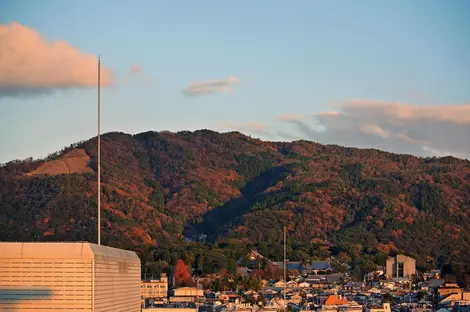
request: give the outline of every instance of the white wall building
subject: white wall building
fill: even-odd
[[[0,311],[65,311],[74,310],[98,312],[106,311],[121,312],[140,312],[140,260],[134,252],[95,244],[78,242],[62,243],[16,243],[0,242]]]

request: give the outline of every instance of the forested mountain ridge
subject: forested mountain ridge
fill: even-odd
[[[470,162],[451,157],[437,158],[420,158],[383,152],[376,150],[348,148],[303,141],[288,143],[259,141],[236,132],[220,134],[206,129],[193,132],[148,132],[132,135],[121,133],[109,133],[102,136],[102,241],[106,244],[136,250],[151,270],[161,270],[181,257],[198,270],[206,273],[217,271],[221,266],[232,270],[235,261],[253,247],[275,261],[282,255],[282,227],[288,226],[289,259],[307,262],[314,258],[323,258],[333,255],[339,261],[345,261],[362,271],[384,262],[387,255],[401,251],[416,257],[419,267],[447,267],[457,273],[467,271],[470,263]],[[0,167],[0,239],[13,241],[80,240],[96,241],[96,203],[97,197],[96,170],[83,170],[78,173],[53,175],[31,174],[43,171],[45,161],[58,161],[69,151],[83,150],[90,158],[88,167],[96,169],[96,142],[96,138],[71,146],[43,160],[12,161]],[[183,233],[191,237],[206,234],[208,243],[184,242]],[[331,248],[321,244],[326,239],[332,243]]]

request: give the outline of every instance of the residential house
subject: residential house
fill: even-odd
[[[256,299],[257,297],[258,299],[259,295],[256,291],[249,289],[251,290],[249,290],[245,292],[244,293],[245,296],[251,296]]]
[[[310,285],[311,288],[314,289],[321,289],[329,286],[330,284],[325,280],[321,280],[323,281],[317,280],[319,281],[312,281]]]
[[[382,267],[378,267],[377,269],[371,272],[367,273],[366,278],[367,281],[372,282],[380,280],[381,278],[385,273],[385,269]]]
[[[229,311],[240,312],[251,312],[259,310],[259,307],[256,305],[252,305],[248,303],[230,303],[227,307]]]
[[[469,302],[470,304],[470,290],[466,291],[462,291],[458,293],[453,293],[449,294],[446,296],[442,297],[438,304],[439,307],[452,307],[458,303],[465,302]]]
[[[292,281],[292,280],[288,282],[287,283],[287,288],[292,289],[298,288],[299,287],[297,282],[296,281]]]
[[[412,304],[410,312],[431,312],[433,311],[433,307],[432,303],[419,303],[417,304]]]
[[[322,282],[326,284],[337,284],[341,282],[343,278],[344,275],[340,273],[339,274],[333,273],[335,274],[325,275],[309,275],[306,279],[305,281],[311,283],[318,282]]]
[[[452,311],[455,312],[469,312],[470,310],[470,301],[457,301],[453,307]]]
[[[363,306],[358,303],[357,302],[353,300],[353,301],[348,302],[348,304],[343,311],[346,312],[362,312],[363,310]]]
[[[301,304],[303,299],[301,295],[298,293],[296,293],[290,297],[289,302],[295,304],[295,305],[299,305]]]
[[[322,311],[337,311],[340,307],[341,306],[346,306],[348,303],[347,299],[337,295],[331,295],[327,297],[327,298],[322,306],[321,312]]]
[[[282,288],[286,286],[286,283],[282,280],[279,281],[274,284],[274,287],[277,287]]]
[[[348,282],[344,287],[346,290],[354,292],[357,292],[363,289],[365,284],[362,282]]]
[[[212,292],[208,292],[206,293],[205,294],[205,302],[209,304],[214,304],[217,300],[218,295],[216,293]]]
[[[261,293],[263,297],[266,301],[270,301],[273,297],[274,298],[278,293],[279,292],[273,289],[264,289],[259,293]]]
[[[298,284],[299,288],[303,289],[307,289],[310,288],[310,284],[309,283],[304,281],[305,282],[302,282]]]
[[[421,282],[418,284],[421,289],[422,290],[426,291],[429,290],[436,289],[442,286],[445,282],[443,279],[432,279],[428,280]]]
[[[230,303],[228,302],[234,303],[238,303],[240,298],[240,296],[235,292],[224,292],[218,296],[218,301],[222,302],[223,303]]]
[[[376,287],[373,287],[369,289],[369,293],[374,294],[380,294],[382,293],[381,289],[380,289]]]
[[[344,275],[341,273],[333,273],[333,274],[325,276],[326,281],[331,284],[340,284],[343,279]]]
[[[369,312],[391,312],[391,307],[390,303],[383,303],[383,305],[374,305],[369,307]]]
[[[391,290],[395,289],[395,283],[396,285],[395,281],[391,280],[383,280],[381,281],[380,282],[380,286],[384,288],[386,288]]]
[[[450,294],[458,294],[463,292],[463,289],[459,287],[457,283],[445,282],[443,285],[438,288],[437,289],[438,294],[439,298],[442,298]]]
[[[440,270],[432,270],[423,274],[423,278],[425,281],[433,279],[440,279]]]

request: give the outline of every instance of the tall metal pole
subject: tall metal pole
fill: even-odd
[[[286,312],[286,306],[287,304],[286,299],[286,295],[287,277],[287,267],[286,250],[286,227],[284,227],[284,309]]]
[[[98,64],[98,124],[97,145],[98,143],[97,152],[97,160],[98,164],[97,164],[98,186],[98,245],[101,245],[101,237],[100,233],[101,221],[100,204],[101,200],[101,183],[100,152],[100,57],[99,55]]]
[[[199,279],[197,276],[196,280],[197,284],[196,295],[196,312],[199,312]]]

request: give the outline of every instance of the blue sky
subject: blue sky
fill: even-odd
[[[101,54],[102,64],[113,71],[113,81],[125,80],[132,66],[139,65],[143,71],[128,81],[102,90],[102,132],[119,131],[134,133],[150,130],[191,130],[206,128],[222,131],[238,130],[262,139],[283,140],[300,138],[359,147],[372,147],[419,155],[448,154],[466,158],[470,151],[461,145],[470,145],[469,121],[461,119],[462,112],[467,112],[470,101],[470,2],[464,0],[444,1],[424,0],[398,1],[299,1],[190,1],[50,1],[2,0],[0,14],[0,24],[18,23],[36,31],[47,41],[62,40],[84,53]],[[0,162],[29,157],[40,158],[74,142],[92,137],[96,131],[96,88],[69,88],[46,93],[27,95],[0,95]],[[181,92],[189,83],[225,79],[236,76],[240,81],[230,85],[231,93],[219,92],[190,97]],[[344,119],[326,120],[314,114],[340,110],[342,118],[355,121],[345,132],[356,135],[345,141],[339,125]],[[374,115],[359,113],[358,106],[363,106],[373,100]],[[390,119],[396,119],[404,125],[399,129],[391,127]],[[414,112],[404,120],[398,111]],[[445,141],[448,136],[459,139],[454,145]],[[449,128],[448,133],[433,133],[437,128]],[[441,112],[451,112],[444,120]],[[440,121],[447,126],[436,127]],[[425,124],[416,128],[424,118]]]

